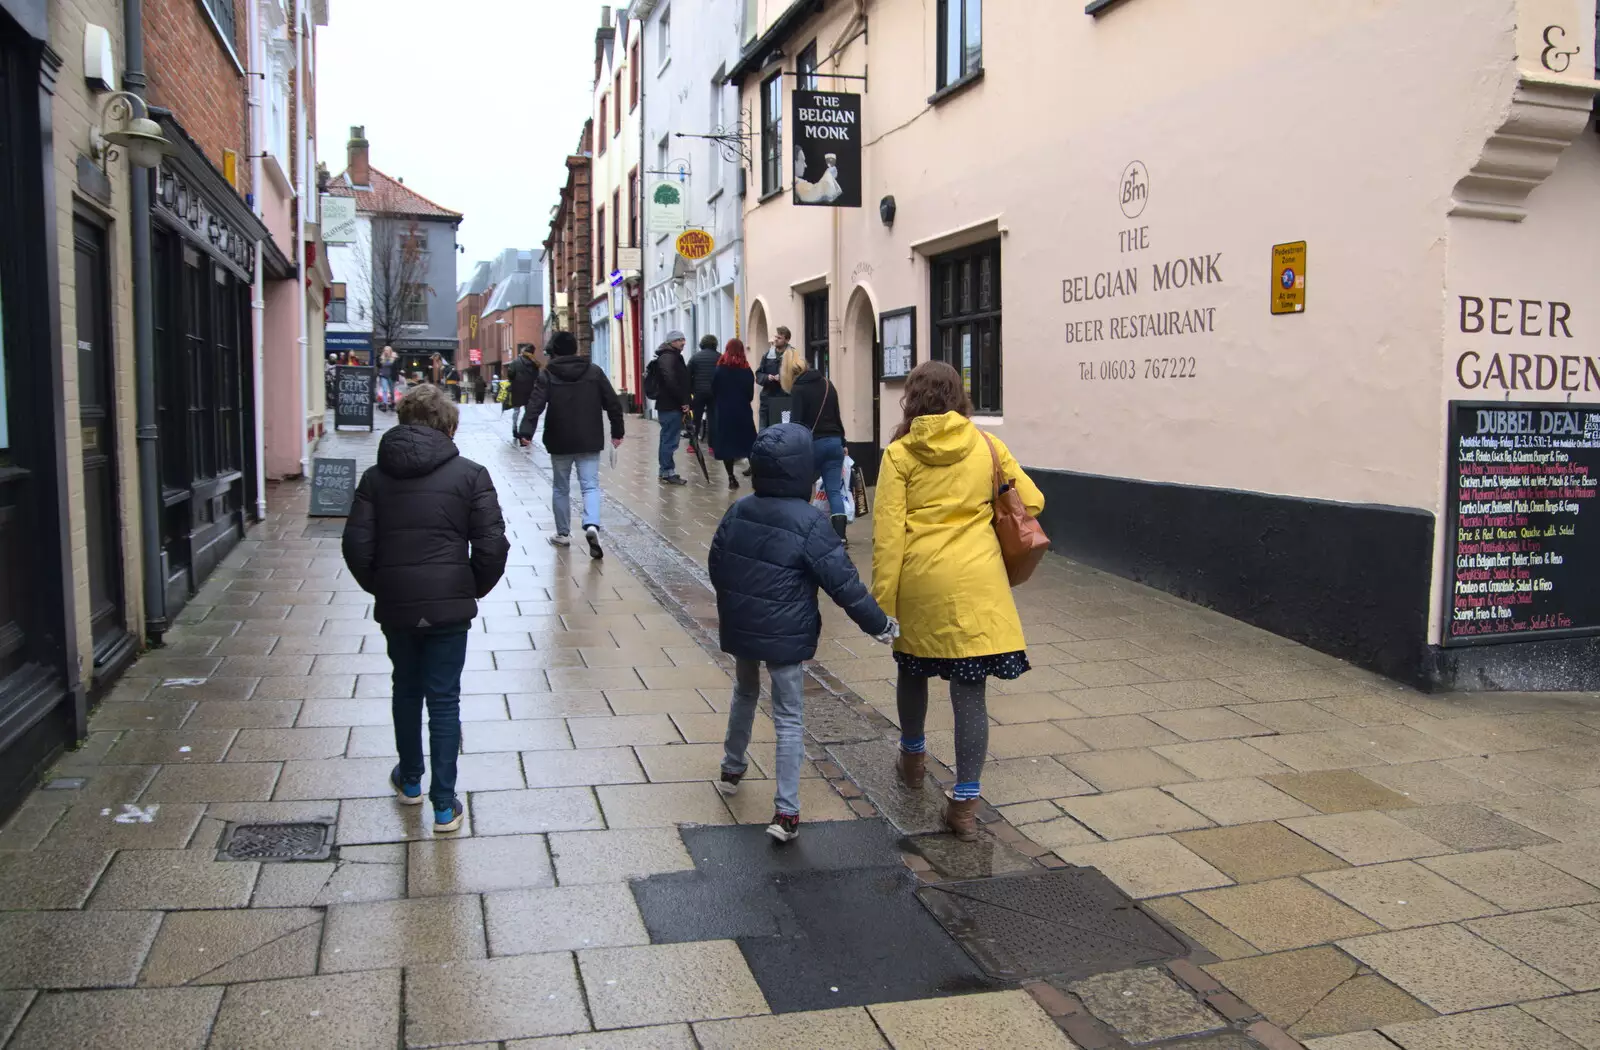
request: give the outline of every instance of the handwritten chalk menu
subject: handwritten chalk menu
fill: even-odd
[[[337,366],[335,380],[335,427],[364,427],[370,431],[373,427],[373,400],[375,369],[371,367],[355,366]]]
[[[1447,519],[1451,534],[1444,645],[1457,645],[1600,633],[1600,589],[1593,584],[1600,557],[1600,405],[1451,402],[1451,473]]]
[[[309,516],[348,516],[358,480],[356,459],[313,458],[312,469],[312,487]]]

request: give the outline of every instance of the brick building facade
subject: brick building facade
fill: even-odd
[[[149,84],[147,96],[152,105],[172,110],[207,157],[219,170],[224,170],[224,150],[235,154],[236,186],[241,195],[252,193],[248,145],[250,136],[246,76],[248,6],[246,0],[143,0],[146,63]]]
[[[548,309],[562,311],[563,316],[555,327],[575,334],[581,355],[589,355],[594,340],[589,307],[593,283],[592,174],[593,121],[584,124],[577,151],[566,159],[567,181],[561,192],[544,249],[550,261],[551,286]]]

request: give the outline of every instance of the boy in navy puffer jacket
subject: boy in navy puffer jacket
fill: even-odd
[[[726,796],[735,794],[748,765],[747,751],[756,710],[761,662],[766,662],[772,686],[772,707],[777,739],[775,814],[766,832],[782,843],[798,837],[800,765],[803,760],[802,662],[815,656],[822,625],[816,592],[819,586],[868,634],[887,644],[898,628],[867,592],[827,516],[809,503],[816,477],[810,429],[793,423],[771,426],[757,437],[750,459],[754,494],[735,503],[726,513],[710,546],[709,571],[717,594],[721,649],[737,658],[736,679],[718,787]]]

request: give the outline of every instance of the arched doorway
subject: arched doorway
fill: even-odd
[[[856,286],[847,304],[843,329],[849,367],[848,397],[841,397],[847,408],[845,422],[851,456],[862,468],[870,484],[874,483],[881,451],[881,385],[878,380],[877,313],[866,287]]]

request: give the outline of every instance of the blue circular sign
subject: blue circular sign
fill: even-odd
[[[1280,280],[1283,288],[1287,290],[1292,289],[1295,285],[1296,275],[1293,267],[1286,267],[1282,272]]]

